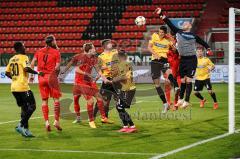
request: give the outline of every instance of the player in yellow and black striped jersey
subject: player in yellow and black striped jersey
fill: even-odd
[[[214,65],[210,59],[206,57],[204,57],[203,48],[198,48],[197,51],[198,62],[196,72],[195,78],[195,82],[194,89],[196,98],[197,97],[201,100],[200,103],[200,107],[204,108],[204,102],[205,104],[206,100],[200,93],[200,91],[202,91],[204,86],[206,87],[209,93],[214,101],[214,103],[213,108],[216,109],[218,108],[218,105],[215,92],[212,90],[212,86],[210,80],[211,71],[214,69]]]
[[[100,93],[102,96],[104,101],[104,105],[106,117],[108,117],[109,107],[110,102],[113,95],[117,96],[116,95],[116,92],[114,87],[111,81],[113,77],[112,72],[117,69],[119,61],[118,54],[118,52],[115,48],[114,50],[112,42],[110,39],[106,39],[102,41],[102,46],[104,49],[104,51],[98,56],[98,60],[99,62],[98,67],[99,73],[103,79],[102,85],[101,86]],[[96,106],[95,104],[94,112],[94,116],[96,117],[98,110],[97,104]]]
[[[39,73],[31,69],[29,65],[29,61],[28,57],[25,53],[25,48],[23,43],[21,42],[15,42],[14,44],[14,48],[17,54],[15,55],[10,59],[8,64],[6,68],[6,73],[5,71],[6,76],[12,79],[11,87],[11,91],[16,100],[18,106],[21,107],[21,120],[17,127],[16,126],[16,131],[21,134],[25,137],[33,137],[32,133],[29,131],[28,126],[28,121],[31,116],[35,110],[36,109],[36,105],[34,96],[28,84],[28,73],[37,74],[42,75],[42,73]]]
[[[124,52],[126,51],[120,50],[118,54],[120,62],[119,63],[117,68],[119,69],[115,70],[114,69],[113,79],[113,81],[112,79],[114,85],[121,85],[116,89],[119,89],[118,94],[118,101],[116,105],[116,108],[119,114],[120,119],[121,119],[123,124],[123,128],[118,131],[120,132],[124,132],[131,133],[137,131],[137,130],[130,116],[126,110],[124,109],[126,108],[130,108],[130,107],[136,91],[136,87],[134,82],[133,79],[133,69],[131,63],[127,62],[127,54]]]

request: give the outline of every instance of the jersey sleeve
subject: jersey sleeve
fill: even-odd
[[[98,56],[97,65],[98,67],[102,67],[103,64],[103,60],[101,56],[102,55]]]
[[[213,67],[214,67],[214,65],[212,61],[208,58],[208,66]]]
[[[78,59],[78,55],[76,55],[72,57],[71,61],[73,65],[77,65],[75,64],[77,63],[79,58]]]
[[[25,56],[25,57],[21,59],[21,65],[24,67],[22,68],[30,67],[30,64],[28,56]]]
[[[56,58],[56,63],[60,63],[61,61],[61,55],[59,51],[57,51]]]

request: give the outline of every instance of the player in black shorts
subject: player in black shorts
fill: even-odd
[[[167,57],[167,55],[169,51],[172,46],[173,45],[171,41],[170,41],[165,37],[167,32],[167,28],[165,26],[161,26],[159,30],[159,33],[153,33],[153,34],[150,41],[149,42],[148,48],[151,53],[152,53],[151,70],[152,78],[155,85],[156,90],[163,103],[163,109],[162,113],[166,113],[169,107],[164,92],[161,87],[160,84],[160,82],[161,72],[165,74],[166,75],[168,79],[174,87],[177,92],[179,89],[178,84],[176,80],[173,76],[172,74],[172,70],[170,69]]]
[[[118,52],[117,50],[113,48],[113,44],[111,40],[110,39],[106,39],[102,41],[102,46],[104,49],[104,50],[98,57],[99,65],[98,63],[99,76],[100,74],[103,80],[102,85],[100,90],[100,94],[102,95],[104,101],[104,105],[106,117],[108,117],[109,107],[111,99],[114,94],[115,97],[116,93],[116,90],[115,92],[114,86],[111,81],[113,77],[112,74],[114,71],[118,66],[119,61]],[[94,113],[94,117],[96,117],[98,110],[97,104],[96,106],[95,104]]]
[[[18,133],[22,134],[22,136],[27,137],[33,137],[33,134],[30,132],[29,127],[28,121],[35,110],[36,109],[36,105],[34,96],[28,84],[28,73],[43,75],[42,73],[39,73],[31,69],[29,65],[29,61],[28,57],[25,53],[25,47],[23,43],[21,42],[15,42],[14,44],[14,48],[16,52],[16,55],[15,55],[10,59],[8,64],[6,68],[6,72],[5,73],[8,78],[12,79],[11,87],[11,91],[16,100],[18,106],[21,107],[21,118],[20,122],[15,129]]]
[[[217,109],[218,107],[218,105],[215,92],[213,92],[212,87],[210,80],[210,74],[213,69],[214,69],[214,65],[210,59],[206,57],[203,56],[203,48],[199,48],[197,49],[198,63],[196,73],[196,78],[194,88],[196,98],[197,97],[201,100],[200,103],[200,107],[203,108],[206,101],[206,100],[200,93],[203,89],[203,87],[206,87],[214,102],[213,109]]]
[[[113,76],[113,83],[114,85],[118,85],[117,87],[118,101],[116,104],[116,108],[119,114],[120,119],[121,119],[123,126],[119,131],[119,132],[132,133],[137,131],[137,130],[133,121],[131,117],[127,111],[125,110],[128,109],[129,109],[132,103],[136,90],[135,84],[133,78],[133,71],[131,63],[127,62],[127,55],[125,51],[121,50],[120,50],[118,54],[120,61],[120,63],[118,65],[118,69],[117,73]]]

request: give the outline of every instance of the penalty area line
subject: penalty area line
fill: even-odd
[[[157,155],[157,153],[142,153],[132,152],[134,153],[128,152],[130,153],[126,152],[112,152],[108,151],[110,152],[93,151],[89,151],[73,150],[55,150],[39,149],[8,149],[2,148],[4,149],[0,149],[0,151],[21,151],[38,152],[47,152],[64,153],[82,153],[97,154],[101,154],[118,155],[131,155],[148,156]]]
[[[228,136],[233,134],[227,133],[217,136],[207,139],[197,142],[194,143],[186,146],[181,147],[171,151],[169,151],[165,153],[154,156],[149,159],[159,159],[167,156],[172,155],[179,152],[195,147],[199,145],[205,144],[205,143],[209,142],[223,138],[227,137]],[[234,132],[238,133],[240,130],[240,129],[239,129]]]

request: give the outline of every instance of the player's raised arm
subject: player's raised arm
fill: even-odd
[[[163,15],[162,9],[161,8],[157,8],[155,11],[155,13],[159,15],[159,16],[170,28],[175,34],[179,31],[182,29],[177,28],[169,19],[169,17],[168,19],[166,15]]]
[[[70,68],[73,64],[74,64],[72,60],[69,62],[68,63],[63,71],[61,71],[61,74],[65,74]]]
[[[213,52],[211,50],[209,45],[197,35],[194,37],[196,38],[196,42],[203,46],[206,50],[207,48],[207,55],[208,55],[212,56],[213,54]]]

